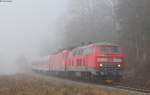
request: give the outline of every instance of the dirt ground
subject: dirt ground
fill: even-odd
[[[87,86],[73,83],[69,83],[66,81],[61,81],[54,78],[44,78],[38,75],[28,74],[18,74],[14,75],[1,75],[0,78],[0,95],[129,95],[126,93],[121,91],[115,90],[106,90],[96,87],[85,85]]]

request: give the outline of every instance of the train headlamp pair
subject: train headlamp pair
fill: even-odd
[[[118,65],[116,66],[120,68],[122,66],[120,64],[116,64]],[[100,67],[103,67],[103,64],[99,64]]]

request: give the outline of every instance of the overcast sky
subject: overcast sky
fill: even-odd
[[[48,37],[53,36],[54,36],[56,30],[55,23],[58,18],[65,13],[66,8],[66,4],[65,0],[13,0],[13,2],[9,3],[0,3],[0,46],[0,51],[3,52],[9,51],[12,52],[17,50],[17,52],[27,51],[30,49],[31,51],[31,47],[36,48],[36,46],[40,45],[40,43]]]
[[[17,55],[23,53],[21,54],[28,53],[36,53],[39,47],[44,40],[48,38],[46,37],[52,37],[53,39],[55,35],[56,37],[55,33],[57,30],[56,23],[58,19],[61,15],[65,14],[66,10],[67,3],[66,0],[14,0],[11,2],[0,3],[0,56],[10,57],[13,58]]]

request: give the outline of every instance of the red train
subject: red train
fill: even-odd
[[[119,46],[115,44],[107,43],[95,43],[89,45],[75,48],[71,50],[63,50],[63,51],[53,55],[50,55],[39,60],[33,62],[32,65],[32,69],[36,71],[38,71],[47,72],[52,74],[61,75],[69,77],[74,77],[78,78],[79,77],[81,78],[101,80],[114,81],[120,81],[123,75],[123,70],[125,62],[124,61],[124,54],[122,48]]]

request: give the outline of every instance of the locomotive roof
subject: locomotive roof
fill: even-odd
[[[101,45],[112,46],[120,46],[118,44],[110,43],[93,43],[88,45],[77,47],[73,49],[72,50],[80,48],[84,48],[93,46],[97,45]]]
[[[56,54],[65,50],[70,51],[77,49],[91,47],[97,45],[102,45],[115,46],[120,46],[117,44],[104,42],[102,43],[94,43],[82,46],[74,47],[72,47],[60,50],[53,54]]]
[[[118,44],[110,43],[94,43],[94,45],[109,45],[116,46],[120,46]]]

